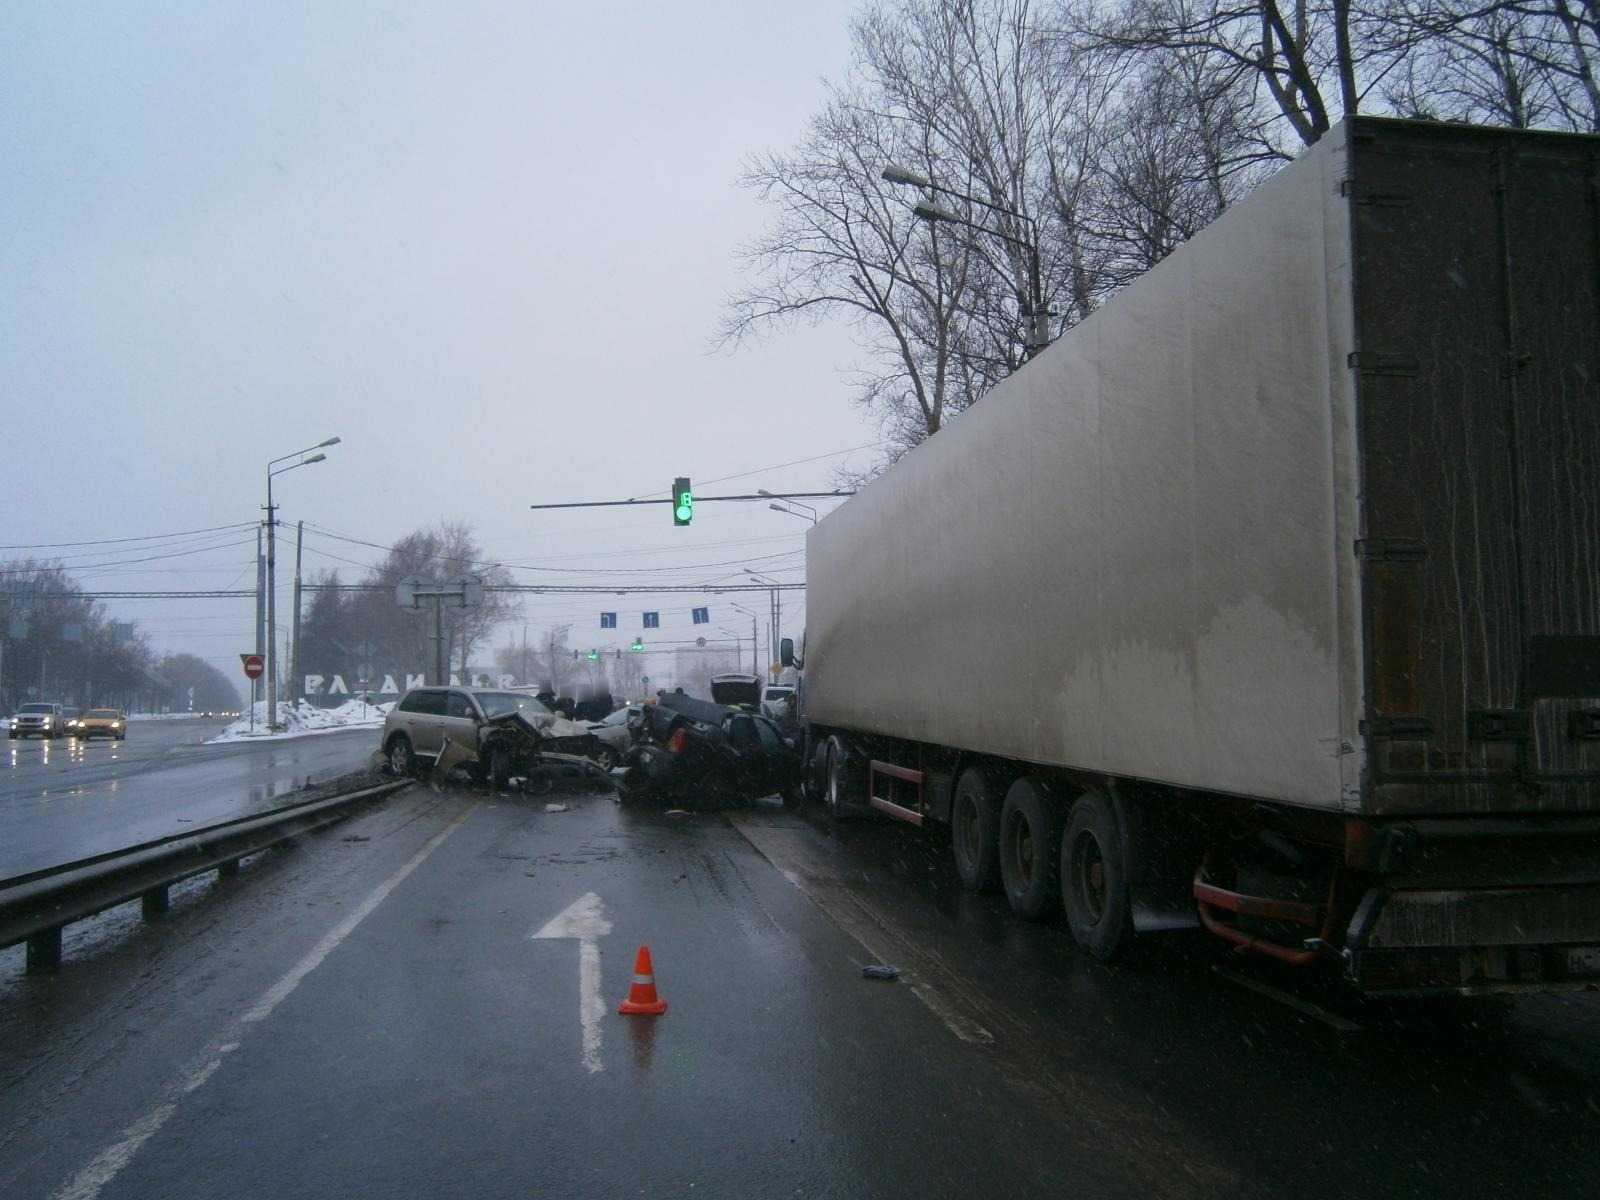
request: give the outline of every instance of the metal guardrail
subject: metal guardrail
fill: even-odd
[[[407,787],[411,780],[400,780],[335,796],[306,800],[259,815],[243,817],[0,881],[0,949],[27,942],[26,970],[31,973],[55,970],[60,965],[63,926],[139,898],[146,920],[166,912],[171,885],[215,868],[224,877],[236,875],[242,858],[335,822],[360,803]]]

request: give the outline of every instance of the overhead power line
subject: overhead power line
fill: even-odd
[[[889,443],[883,439],[853,447],[718,477],[701,481],[701,487],[748,477],[796,465],[801,465],[860,451],[880,447]],[[670,489],[640,493],[640,498],[646,498],[664,494],[670,494]]]
[[[564,584],[514,584],[510,585],[486,585],[485,591],[526,594],[612,595],[689,593],[693,594],[762,593],[772,591],[774,586],[765,584],[723,584],[701,585],[666,584],[602,584],[586,585]],[[200,598],[254,598],[255,589],[196,590],[99,591],[79,590],[46,592],[19,590],[0,591],[0,598],[42,601],[65,599],[84,600],[108,600]],[[330,590],[345,592],[386,592],[392,590],[388,584],[324,584],[307,582],[302,587],[307,591]],[[806,586],[803,582],[777,584],[778,591],[804,590]]]
[[[50,549],[106,545],[143,541],[157,541],[217,532],[230,531],[253,527],[257,522],[251,521],[172,533],[70,542],[0,545],[0,550]]]
[[[602,567],[556,567],[495,560],[466,560],[444,555],[434,555],[425,560],[459,564],[464,567],[501,567],[509,570],[530,571],[569,575],[658,574],[754,564],[790,557],[803,552],[797,549],[762,556],[706,563],[667,564],[649,567],[622,568]],[[336,533],[307,521],[307,530],[335,540],[393,553],[396,547]],[[325,551],[315,551],[325,556],[369,569],[376,569],[375,565],[342,558]]]

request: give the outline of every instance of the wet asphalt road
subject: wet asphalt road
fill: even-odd
[[[0,879],[177,833],[187,828],[264,810],[311,778],[319,781],[360,768],[376,744],[376,731],[370,729],[271,741],[211,746],[201,744],[226,726],[222,720],[132,721],[126,740],[20,739],[0,743]]]
[[[0,1196],[589,1196],[1593,1196],[1600,1157],[1600,998],[1534,997],[1489,1012],[1339,1005],[1303,1011],[1219,976],[1208,946],[1182,938],[1143,947],[1130,963],[1107,969],[1077,954],[1058,925],[1022,925],[994,898],[961,895],[938,840],[897,825],[850,825],[835,833],[772,806],[727,818],[625,810],[597,791],[557,796],[571,807],[420,786],[296,846],[252,860],[238,880],[186,884],[167,919],[144,927],[134,906],[72,930],[60,976],[25,977],[19,949],[0,956]],[[610,930],[596,936],[600,1006],[586,1050],[580,941],[531,935],[589,896]],[[639,942],[651,943],[666,1016],[618,1017]],[[905,969],[898,983],[864,981],[859,966],[883,959]]]

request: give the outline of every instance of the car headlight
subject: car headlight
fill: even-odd
[[[119,729],[123,727],[123,723],[120,719],[112,722],[112,727]]]
[[[46,727],[49,727],[53,721],[52,717],[47,716],[43,718],[42,724]]]

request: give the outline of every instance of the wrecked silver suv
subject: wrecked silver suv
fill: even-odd
[[[525,774],[541,760],[591,756],[598,750],[596,740],[586,726],[551,713],[535,696],[519,691],[452,687],[424,687],[409,691],[386,717],[381,736],[382,751],[392,772],[407,776],[428,765],[444,773],[460,765],[503,790],[513,775]]]

